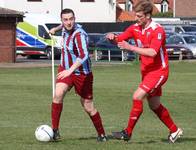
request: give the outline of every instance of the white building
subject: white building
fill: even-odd
[[[74,10],[76,17],[76,21],[79,22],[116,22],[116,0],[0,0],[0,7],[2,7],[30,13],[48,13],[52,15],[59,16],[62,8],[70,8]]]

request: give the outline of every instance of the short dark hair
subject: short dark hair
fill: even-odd
[[[74,17],[75,15],[75,14],[73,10],[68,8],[66,8],[62,10],[61,13],[61,18],[63,14],[65,14],[72,13]]]
[[[133,9],[135,12],[143,11],[145,15],[148,14],[152,14],[153,10],[153,3],[149,0],[140,0],[139,2],[138,0],[138,4],[137,2]]]

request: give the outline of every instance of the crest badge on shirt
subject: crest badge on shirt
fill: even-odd
[[[150,35],[150,32],[147,32],[147,37],[151,36]]]
[[[162,38],[162,34],[160,33],[158,33],[158,40],[161,40]]]

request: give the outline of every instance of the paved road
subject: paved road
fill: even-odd
[[[38,67],[51,67],[51,60],[47,60],[49,59],[42,57],[44,58],[36,59],[27,59],[26,57],[18,56],[16,59],[16,63],[0,63],[0,68],[21,68]],[[120,65],[128,63],[131,63],[128,61],[129,62],[113,61],[110,62],[106,61],[101,61],[95,62],[93,59],[92,64],[93,66],[100,65],[98,66],[103,65],[105,66],[110,65]],[[184,60],[182,61],[195,62],[196,60],[196,59],[193,59],[189,60]],[[55,60],[55,66],[58,65],[60,60]],[[178,62],[178,60],[174,60],[174,62]]]
[[[25,68],[40,67],[51,67],[52,65],[51,60],[45,59],[47,58],[35,59],[28,59],[25,57],[18,56],[16,59],[16,62],[14,63],[0,63],[0,68]],[[55,65],[58,65],[60,60],[55,60]]]
[[[39,64],[43,64],[41,63],[46,64],[51,64],[51,60],[46,59],[48,58],[43,57],[39,59],[28,59],[25,57],[18,56],[16,59],[16,63],[33,63],[37,64],[35,63]],[[55,60],[55,64],[59,64],[59,61],[61,60]]]

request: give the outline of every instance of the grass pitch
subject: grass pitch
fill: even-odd
[[[148,108],[147,103],[144,104],[144,111],[139,121],[134,130],[134,133],[130,142],[119,141],[112,139],[105,143],[98,143],[96,140],[96,132],[89,118],[83,110],[79,101],[79,97],[74,94],[74,90],[70,91],[66,96],[64,100],[64,109],[61,118],[61,131],[62,141],[55,143],[51,142],[47,143],[42,143],[35,140],[34,133],[36,127],[42,124],[46,124],[50,125],[50,109],[52,93],[51,86],[51,68],[10,69],[0,69],[0,150],[69,150],[94,150],[98,149],[103,150],[118,150],[122,149],[143,150],[182,150],[184,149],[191,150],[195,149],[196,141],[196,123],[195,119],[196,113],[196,62],[185,62],[174,62],[170,63],[170,74],[169,79],[164,87],[162,99],[163,104],[170,110],[170,113],[177,124],[184,129],[184,137],[174,144],[168,144],[167,140],[168,130]],[[109,136],[112,131],[118,131],[122,129],[127,125],[127,121],[131,105],[131,97],[133,92],[137,87],[140,80],[139,65],[135,63],[128,63],[119,65],[93,66],[94,76],[94,102],[102,117],[106,132]]]

